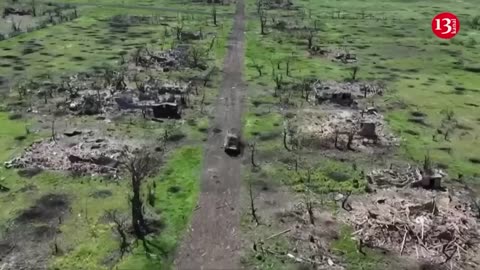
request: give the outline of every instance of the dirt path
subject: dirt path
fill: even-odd
[[[215,119],[207,141],[201,184],[201,192],[197,209],[194,213],[190,227],[178,251],[175,263],[176,269],[239,269],[239,252],[240,248],[239,229],[240,219],[239,202],[241,186],[241,159],[227,156],[223,151],[222,146],[225,132],[230,128],[241,130],[245,87],[242,78],[244,51],[245,14],[244,0],[238,0],[233,29],[229,39],[228,51],[224,63],[224,75],[215,113]],[[222,129],[222,132],[213,133],[214,128]]]

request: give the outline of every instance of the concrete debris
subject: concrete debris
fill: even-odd
[[[323,81],[318,81],[313,84],[314,96],[316,102],[320,104],[328,101],[329,102],[344,106],[355,107],[358,105],[357,100],[369,97],[375,95],[382,95],[386,87],[384,83],[379,81],[367,82],[362,82],[358,81],[352,82]]]
[[[359,240],[364,246],[382,248],[389,250],[396,250],[399,254],[415,257],[421,261],[425,261],[433,265],[446,265],[460,269],[464,269],[465,263],[475,258],[480,250],[480,236],[479,225],[477,221],[477,214],[463,192],[452,193],[432,191],[421,189],[402,189],[392,188],[362,197],[352,198],[350,203],[353,209],[341,217],[355,228],[353,236]]]
[[[387,129],[385,121],[382,115],[378,113],[367,114],[360,111],[335,109],[321,112],[313,110],[306,110],[298,116],[298,131],[302,136],[316,145],[326,148],[345,148],[346,144],[352,150],[356,149],[361,150],[368,146],[393,146],[399,144],[399,140]]]
[[[443,179],[447,177],[447,174],[443,171],[439,169],[435,169],[427,170],[409,165],[407,168],[376,169],[367,174],[367,179],[368,183],[381,188],[396,187],[421,187],[427,189],[442,189],[441,183]]]
[[[170,81],[162,81],[151,78],[141,83],[136,83],[136,89],[130,87],[131,83],[126,76],[113,81],[106,87],[99,88],[92,82],[93,78],[80,78],[77,76],[71,76],[58,87],[69,93],[66,102],[57,104],[58,109],[63,106],[69,111],[75,114],[82,115],[95,115],[102,114],[114,111],[118,108],[122,110],[133,110],[138,109],[144,111],[157,112],[163,108],[168,111],[174,109],[175,113],[148,113],[154,117],[160,117],[159,115],[177,119],[181,117],[182,107],[187,106],[188,96],[192,87],[191,83],[185,83]],[[90,86],[85,82],[91,82]],[[76,83],[79,81],[84,81],[81,83]]]
[[[188,48],[184,47],[178,47],[176,48],[158,52],[158,51],[151,52],[146,48],[140,49],[134,54],[132,58],[132,62],[136,67],[147,68],[153,68],[164,72],[168,72],[172,70],[176,70],[182,67],[187,65]]]
[[[106,175],[115,177],[118,173],[119,161],[124,145],[111,139],[95,138],[93,132],[88,132],[81,136],[71,137],[62,137],[54,139],[47,139],[38,141],[27,147],[22,155],[4,163],[6,168],[36,168],[59,171],[68,171],[77,175]],[[79,138],[76,140],[71,140],[74,138]]]

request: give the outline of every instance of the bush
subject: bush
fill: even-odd
[[[475,17],[471,19],[469,23],[472,28],[478,30],[480,29],[480,15],[479,15],[475,16]]]

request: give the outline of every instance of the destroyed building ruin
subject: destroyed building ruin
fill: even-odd
[[[380,248],[395,251],[401,255],[416,257],[419,261],[438,266],[448,263],[451,269],[464,269],[465,263],[471,263],[473,259],[478,266],[479,261],[475,259],[480,249],[480,234],[478,220],[478,206],[467,190],[461,187],[445,189],[441,187],[441,181],[448,176],[441,170],[433,168],[425,168],[425,163],[423,168],[412,166],[392,166],[388,169],[376,169],[367,174],[369,192],[368,196],[353,196],[349,203],[351,209],[341,217],[352,226],[355,231],[352,235],[364,245],[375,248]]]
[[[316,81],[312,86],[314,93],[315,101],[320,104],[328,102],[348,107],[355,107],[359,104],[357,100],[378,94],[382,94],[385,88],[382,82],[347,82],[325,81]]]
[[[350,150],[358,150],[367,151],[367,147],[376,146],[393,146],[398,144],[398,140],[387,128],[383,116],[372,109],[367,112],[348,109],[332,109],[323,111],[309,110],[305,110],[296,117],[297,132],[302,135],[302,140],[318,147],[323,148],[344,148],[343,146],[348,144]]]
[[[325,48],[318,46],[312,46],[312,47],[309,51],[311,55],[316,55],[324,57],[334,62],[341,62],[346,64],[353,63],[357,62],[357,58],[356,54],[351,53],[345,50],[335,49],[329,48]]]
[[[98,175],[116,177],[118,172],[122,150],[126,143],[110,138],[105,138],[97,135],[92,131],[77,130],[65,132],[63,135],[57,135],[55,139],[51,138],[36,141],[26,148],[22,155],[4,163],[5,168],[26,168],[24,169],[38,168],[46,170],[63,171],[69,172],[76,175],[88,175],[93,176]]]
[[[147,47],[137,49],[137,51],[133,54],[132,58],[132,62],[136,68],[153,68],[160,71],[167,72],[178,69],[187,64],[188,46],[177,46],[176,48],[163,51],[155,51],[151,52]]]

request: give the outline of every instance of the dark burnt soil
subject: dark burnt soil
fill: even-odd
[[[47,194],[40,198],[31,207],[20,212],[18,216],[12,222],[4,234],[4,238],[0,240],[0,269],[5,270],[28,270],[32,269],[39,270],[47,269],[48,257],[54,253],[52,246],[52,242],[56,235],[60,233],[58,229],[64,217],[69,213],[70,207],[69,208],[70,201],[66,195],[62,194]]]

